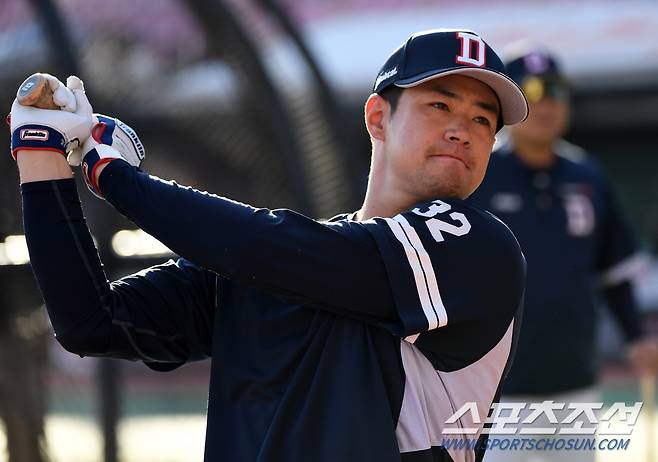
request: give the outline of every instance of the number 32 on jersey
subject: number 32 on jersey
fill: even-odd
[[[443,234],[444,232],[455,236],[462,236],[467,234],[471,230],[471,225],[464,214],[459,212],[453,212],[446,215],[458,224],[445,221],[435,217],[438,215],[445,214],[451,210],[451,206],[440,200],[434,200],[425,211],[418,208],[413,209],[413,213],[430,219],[425,222],[436,243],[445,241]]]

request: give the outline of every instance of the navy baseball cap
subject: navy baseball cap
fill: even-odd
[[[555,57],[546,51],[538,49],[527,49],[508,58],[506,66],[507,74],[520,86],[527,77],[539,77],[546,80],[564,80],[560,67]]]
[[[504,64],[492,48],[477,34],[471,30],[449,29],[435,29],[416,33],[392,53],[380,70],[373,86],[373,92],[380,93],[392,85],[403,88],[412,87],[432,79],[453,74],[459,74],[474,78],[488,85],[498,97],[501,107],[502,124],[511,125],[525,120],[528,113],[528,105],[522,89],[507,75]]]
[[[506,65],[508,75],[521,87],[529,102],[534,103],[546,97],[562,101],[568,100],[570,95],[570,84],[563,74],[556,58],[545,50],[526,47],[510,57]]]

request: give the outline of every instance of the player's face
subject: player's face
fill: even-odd
[[[525,141],[535,144],[544,145],[550,145],[556,140],[563,136],[567,129],[569,120],[569,105],[567,101],[550,98],[544,98],[539,101],[529,104],[529,114],[527,119],[522,123],[515,125],[512,129],[513,136],[521,138]]]
[[[499,105],[496,95],[486,84],[472,78],[460,75],[452,75],[432,80],[403,91],[395,111],[387,120],[385,150],[391,173],[398,181],[398,186],[422,200],[439,197],[466,198],[479,186],[483,179],[494,142],[499,110]]]

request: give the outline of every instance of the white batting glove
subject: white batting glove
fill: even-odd
[[[82,160],[81,167],[85,181],[90,191],[99,198],[104,199],[103,194],[98,183],[97,173],[99,168],[116,159],[121,159],[136,167],[140,166],[145,156],[145,150],[141,141],[133,129],[118,119],[99,114],[93,114],[94,124],[91,131],[91,135],[85,142],[82,148]]]
[[[47,150],[59,153],[63,155],[81,146],[84,141],[89,137],[92,125],[92,108],[86,96],[83,83],[78,77],[72,76],[68,78],[72,86],[68,88],[52,76],[47,76],[50,87],[54,89],[53,98],[56,104],[61,106],[61,110],[42,109],[34,107],[21,105],[17,100],[13,101],[11,112],[8,118],[12,135],[11,152],[15,160],[18,150]]]

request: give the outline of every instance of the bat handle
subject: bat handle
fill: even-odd
[[[49,87],[47,79],[43,75],[36,73],[27,78],[21,85],[17,92],[17,99],[20,104],[26,106],[31,106],[44,109],[60,109],[53,100],[53,94]]]

